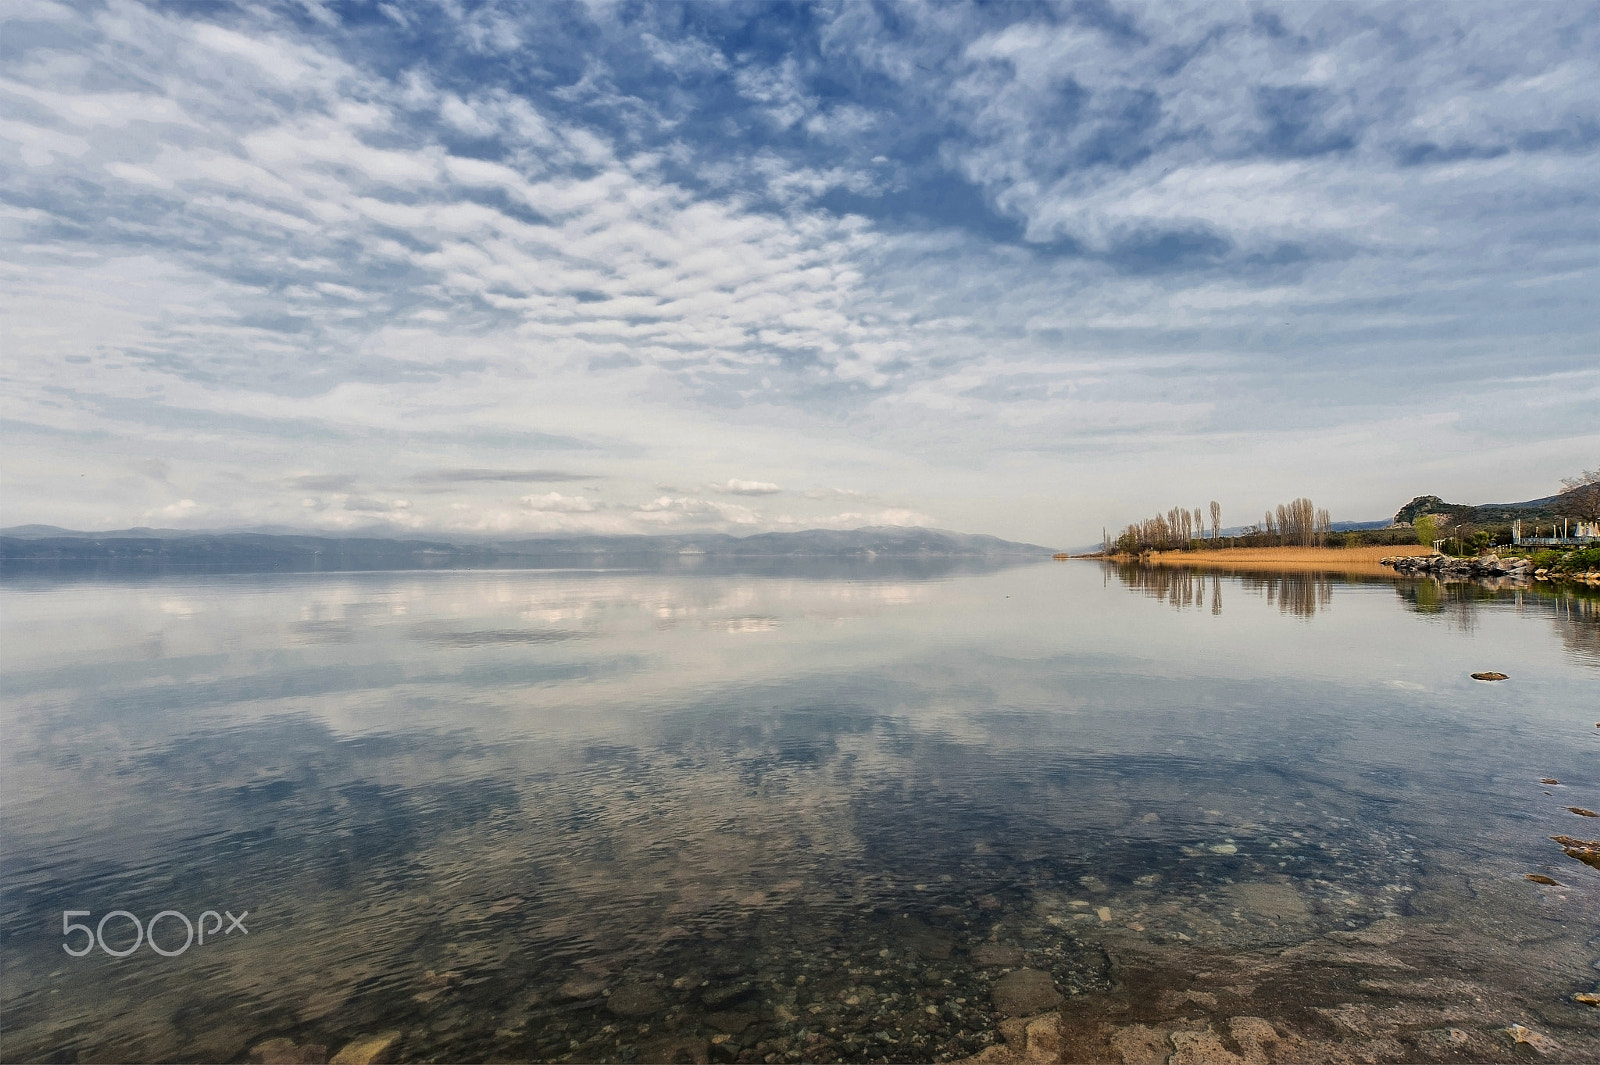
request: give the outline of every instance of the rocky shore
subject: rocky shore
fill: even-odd
[[[1560,572],[1535,566],[1528,558],[1502,559],[1492,553],[1469,558],[1435,554],[1434,555],[1385,557],[1379,560],[1380,565],[1393,568],[1396,573],[1409,576],[1429,576],[1449,580],[1512,578],[1524,580],[1570,580],[1590,584],[1600,584],[1600,571]]]
[[[1398,573],[1409,575],[1427,575],[1457,579],[1513,576],[1532,577],[1535,570],[1527,559],[1501,559],[1494,555],[1483,555],[1470,558],[1433,554],[1434,555],[1385,557],[1380,560],[1380,565],[1391,567]]]

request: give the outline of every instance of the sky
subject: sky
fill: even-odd
[[[1149,4],[294,3],[7,2],[0,31],[0,524],[40,522],[81,529],[282,527],[469,535],[726,531],[924,525],[1060,546],[1099,541],[1101,528],[1217,499],[1229,525],[1304,494],[1339,520],[1383,519],[1416,494],[1480,504],[1545,496],[1600,460],[1600,11],[1597,3]]]

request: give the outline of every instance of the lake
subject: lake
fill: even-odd
[[[1214,1062],[1265,1060],[1256,1044],[1368,1060],[1600,1060],[1600,1010],[1574,999],[1600,981],[1600,874],[1549,837],[1600,838],[1600,781],[1600,613],[1594,593],[1372,580],[1126,569],[1079,560],[941,576],[530,571],[173,576],[126,580],[4,582],[2,1054],[9,1061],[319,1060],[372,1036],[398,1061],[924,1061],[962,1059],[1003,1042],[1002,1017],[1064,1007],[1067,1057],[1152,1061],[1212,1046]]]

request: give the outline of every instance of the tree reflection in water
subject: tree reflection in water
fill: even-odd
[[[1553,585],[1542,582],[1529,586],[1516,586],[1501,582],[1489,582],[1420,580],[1396,584],[1396,591],[1403,602],[1418,614],[1442,619],[1459,631],[1470,632],[1476,628],[1479,609],[1512,607],[1519,615],[1550,618],[1567,652],[1587,665],[1600,666],[1600,590],[1572,584]]]
[[[1209,607],[1214,616],[1222,613],[1222,574],[1214,571],[1203,572],[1185,567],[1120,565],[1116,569],[1118,577],[1128,586],[1152,598],[1165,601],[1177,609]],[[1334,582],[1330,575],[1312,572],[1267,573],[1246,571],[1226,573],[1243,589],[1264,596],[1267,602],[1276,604],[1283,613],[1307,619],[1331,605]]]
[[[1429,578],[1397,584],[1396,591],[1403,602],[1414,612],[1432,618],[1442,619],[1461,632],[1475,631],[1477,610],[1481,604],[1505,599],[1506,593],[1485,583],[1470,581],[1443,582]]]
[[[1565,588],[1553,594],[1517,594],[1518,613],[1549,616],[1568,654],[1586,665],[1600,666],[1600,594],[1591,589],[1573,589]]]
[[[1362,578],[1350,575],[1313,572],[1205,571],[1190,567],[1123,564],[1109,567],[1126,586],[1180,610],[1208,608],[1214,616],[1222,613],[1224,576],[1240,588],[1261,596],[1287,614],[1309,619],[1331,606],[1335,583],[1392,583],[1399,598],[1413,613],[1440,620],[1462,633],[1476,630],[1480,608],[1511,608],[1520,614],[1549,617],[1568,652],[1586,664],[1600,666],[1600,590],[1579,585],[1518,585],[1508,581],[1441,581],[1429,579]]]

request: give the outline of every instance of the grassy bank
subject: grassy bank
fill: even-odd
[[[1501,557],[1526,557],[1537,567],[1557,573],[1591,572],[1600,569],[1600,546],[1573,550],[1547,549],[1500,549]]]
[[[1535,550],[1517,552],[1532,563],[1536,580],[1553,581],[1573,581],[1593,585],[1600,585],[1600,546],[1573,550]]]

